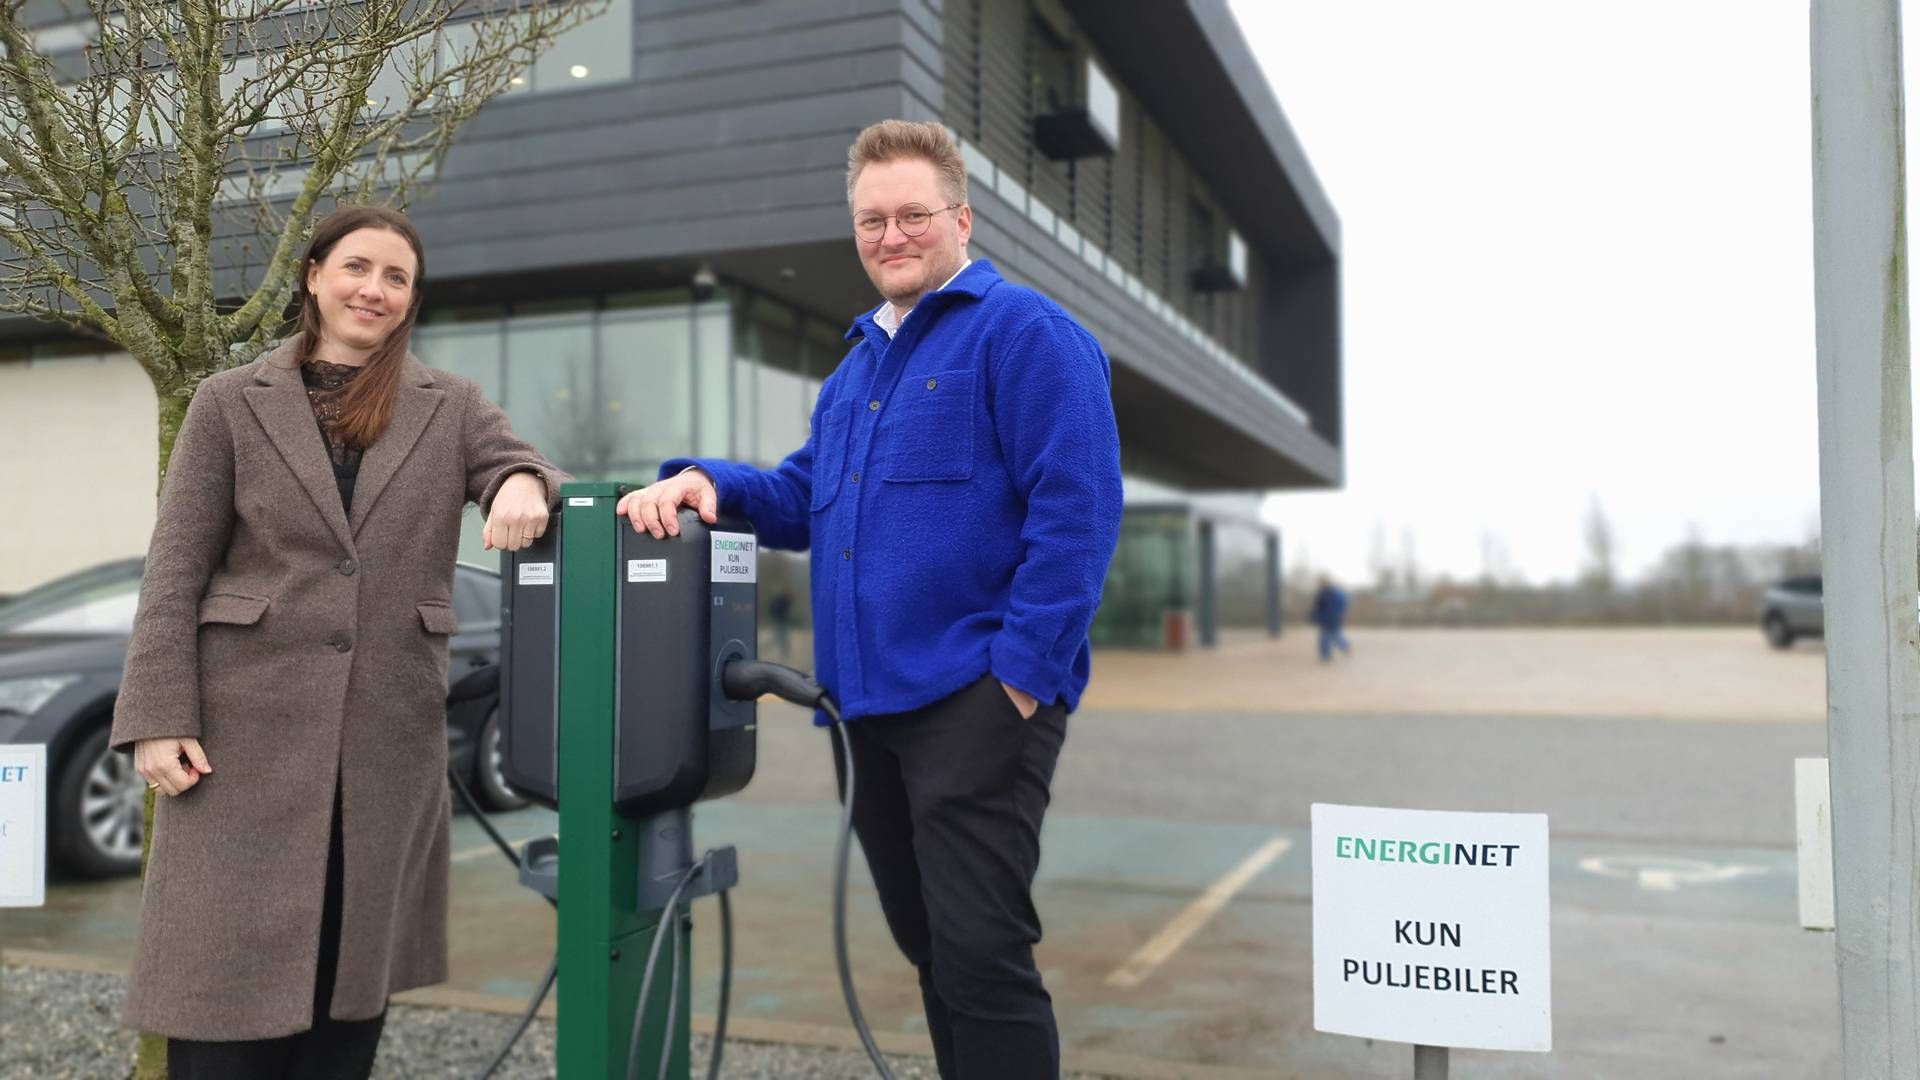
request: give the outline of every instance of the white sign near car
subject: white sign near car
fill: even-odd
[[[1551,980],[1548,880],[1548,832],[1546,815],[1443,812],[1314,804],[1311,809],[1315,1029],[1319,1031],[1432,1046],[1527,1051],[1551,1050]]]
[[[0,907],[36,907],[44,905],[46,826],[44,812],[46,804],[45,746],[36,745],[0,745]]]

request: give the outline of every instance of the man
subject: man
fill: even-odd
[[[1030,896],[1050,782],[1070,713],[1089,679],[1088,629],[1117,539],[1122,491],[1107,361],[1096,341],[1048,298],[1002,280],[989,263],[967,258],[972,219],[957,146],[939,124],[884,121],[863,131],[849,152],[848,193],[856,251],[884,303],[856,320],[846,337],[854,346],[820,390],[808,442],[771,471],[710,459],[668,461],[657,484],[624,497],[619,510],[656,537],[678,533],[677,508],[690,504],[711,524],[718,510],[746,515],[768,547],[811,548],[816,675],[840,705],[858,779],[854,822],[895,941],[917,969],[940,1074],[948,1080],[1051,1078],[1059,1072],[1054,1011],[1031,954],[1042,930]]]
[[[1321,662],[1331,662],[1335,648],[1344,654],[1351,650],[1342,630],[1342,624],[1348,608],[1347,594],[1334,584],[1328,576],[1321,575],[1309,617],[1319,628],[1318,652]]]

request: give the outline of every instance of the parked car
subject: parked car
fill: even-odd
[[[104,877],[138,872],[145,784],[133,769],[130,755],[112,753],[106,744],[137,602],[144,560],[134,558],[88,568],[17,595],[0,606],[0,742],[47,745],[49,857],[53,863],[75,877]],[[508,786],[502,774],[497,711],[497,674],[500,640],[500,582],[496,572],[462,563],[456,568],[452,601],[462,629],[450,641],[449,679],[459,691],[450,693],[447,721],[450,761],[486,809],[504,810],[522,807],[526,801]]]
[[[1790,648],[1799,636],[1821,636],[1824,632],[1822,578],[1818,575],[1806,575],[1786,579],[1767,588],[1763,594],[1761,627],[1768,643],[1779,649]]]

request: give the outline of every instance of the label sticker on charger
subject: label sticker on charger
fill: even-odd
[[[568,505],[574,507],[590,507],[594,505],[594,498],[590,497],[570,497],[568,500]]]
[[[555,564],[551,562],[523,563],[517,565],[517,583],[521,585],[553,585]]]
[[[711,564],[710,583],[753,583],[757,581],[757,540],[753,534],[714,532],[711,536]]]
[[[668,580],[666,559],[649,559],[647,560],[629,560],[627,564],[627,583],[664,582]]]

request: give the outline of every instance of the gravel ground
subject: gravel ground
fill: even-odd
[[[119,1027],[118,1017],[125,992],[124,980],[116,976],[81,974],[6,965],[0,973],[0,1077],[40,1080],[116,1080],[129,1075],[134,1036]],[[395,1006],[390,1012],[373,1076],[384,1079],[473,1077],[489,1062],[516,1023],[513,1017],[459,1010]],[[730,1080],[861,1080],[872,1077],[871,1066],[859,1052],[779,1044],[749,1043],[729,1039],[721,1073]],[[495,1076],[507,1080],[554,1077],[553,1023],[536,1021]],[[899,1080],[934,1080],[936,1074],[929,1059],[896,1057],[889,1060]],[[692,1076],[705,1077],[708,1039],[695,1036]],[[1099,1080],[1087,1074],[1076,1074],[1079,1080]]]

